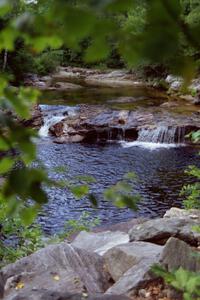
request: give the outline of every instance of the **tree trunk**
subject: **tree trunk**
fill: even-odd
[[[3,63],[3,69],[2,67],[3,71],[5,71],[7,64],[7,60],[8,52],[5,48],[4,54]]]

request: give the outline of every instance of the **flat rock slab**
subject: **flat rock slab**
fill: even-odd
[[[54,293],[81,293],[85,291],[89,294],[94,294],[103,293],[109,286],[109,276],[104,267],[104,259],[95,253],[90,253],[83,249],[78,249],[66,243],[61,243],[56,245],[52,245],[40,250],[33,254],[3,268],[1,272],[1,281],[3,281],[4,289],[4,299],[8,300],[19,299],[21,300],[21,294],[26,295],[27,299],[39,299],[34,297],[37,292],[43,295],[42,291],[46,292],[50,291]]]
[[[110,249],[116,246],[121,244],[128,243],[129,241],[129,237],[127,233],[122,232],[118,231],[112,232],[113,231],[108,231],[96,233],[89,233],[82,230],[74,240],[72,243],[73,246],[79,248],[94,252],[100,254],[98,255],[102,255]]]
[[[176,237],[184,241],[193,246],[198,246],[200,243],[200,233],[194,232],[193,226],[197,225],[198,221],[187,218],[158,218],[160,219],[155,219],[147,221],[140,225],[133,226],[133,228],[129,231],[130,241],[146,241],[158,244],[164,244],[171,237]]]

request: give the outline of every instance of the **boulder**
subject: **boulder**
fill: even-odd
[[[109,250],[104,254],[105,261],[109,272],[114,280],[115,281],[119,280],[119,279],[124,273],[135,265],[138,265],[141,261],[148,260],[151,258],[154,263],[156,257],[159,257],[160,254],[162,249],[162,246],[161,246],[146,242],[133,242],[131,243],[119,245]]]
[[[152,242],[158,244],[165,244],[167,240],[171,237],[176,237],[184,241],[193,246],[198,246],[200,242],[200,233],[198,233],[193,230],[193,226],[197,225],[198,221],[193,219],[185,218],[186,219],[180,218],[160,218],[156,219],[150,220],[140,225],[133,226],[133,228],[129,231],[130,241],[145,241]]]
[[[166,270],[171,271],[175,270],[181,267],[189,271],[195,272],[199,272],[200,270],[200,261],[196,250],[191,248],[188,244],[183,241],[173,237],[169,239],[164,247],[162,252],[160,256],[159,264],[165,268]]]
[[[158,257],[156,257],[150,258],[152,257],[145,259],[141,260],[138,264],[135,265],[126,272],[123,275],[119,280],[106,291],[106,294],[126,294],[127,296],[131,296],[136,294],[139,287],[143,286],[151,280],[153,276],[152,272],[150,271],[153,265],[157,263],[158,263]]]
[[[31,110],[30,115],[31,113],[31,117],[29,119],[25,119],[21,121],[23,125],[25,125],[27,127],[36,128],[34,129],[39,129],[43,124],[43,116],[40,108],[39,105],[34,105]]]
[[[187,218],[199,221],[200,223],[200,210],[196,209],[190,209],[188,210],[175,207],[173,207],[166,211],[164,218],[185,218],[183,219]]]
[[[106,294],[118,294],[122,293],[132,297],[137,294],[138,290],[146,286],[150,282],[156,278],[156,275],[153,273],[152,268],[155,264],[163,267],[167,270],[171,271],[177,269],[181,267],[189,271],[198,272],[200,271],[200,264],[199,259],[194,250],[184,242],[178,239],[171,237],[167,242],[165,246],[160,246],[156,255],[146,255],[142,258],[135,264],[118,279],[106,292]],[[143,251],[141,247],[141,253]],[[114,272],[114,268],[112,265],[113,270]]]
[[[91,251],[100,254],[98,255],[102,255],[110,249],[116,246],[121,244],[128,243],[129,241],[129,237],[127,233],[122,232],[118,231],[112,232],[113,231],[108,231],[96,233],[94,233],[82,231],[78,235],[74,240],[72,243],[73,246],[79,248]]]
[[[26,295],[26,299],[39,299],[33,295],[39,293],[41,296],[41,300],[45,292],[58,293],[81,293],[86,292],[92,295],[104,293],[104,292],[109,286],[109,276],[104,267],[104,259],[95,253],[90,253],[83,249],[78,249],[67,243],[61,243],[56,245],[52,245],[40,250],[33,254],[3,268],[1,272],[2,280],[0,281],[4,282],[4,296],[6,300],[21,299],[20,297]],[[32,298],[28,297],[33,294]]]

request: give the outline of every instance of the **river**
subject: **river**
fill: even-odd
[[[184,184],[194,182],[194,179],[184,173],[185,169],[190,165],[200,165],[198,154],[198,148],[187,146],[181,146],[173,145],[117,141],[100,144],[55,144],[50,137],[43,137],[38,142],[38,157],[47,168],[51,177],[55,179],[68,180],[72,179],[77,175],[88,175],[92,176],[96,179],[95,183],[91,184],[91,191],[96,195],[99,200],[99,204],[98,208],[93,208],[86,197],[80,200],[76,200],[72,194],[66,189],[56,188],[45,188],[49,198],[48,204],[44,206],[43,210],[40,214],[38,221],[47,234],[53,234],[59,232],[63,229],[65,222],[71,219],[78,219],[84,211],[90,212],[90,218],[94,218],[98,217],[103,225],[125,221],[131,218],[144,217],[152,218],[162,216],[166,210],[173,206],[180,207],[183,198],[179,195],[180,191]],[[137,181],[134,186],[134,190],[141,195],[141,200],[138,206],[138,211],[134,212],[127,208],[120,209],[115,207],[113,204],[104,200],[102,194],[103,190],[121,180],[124,174],[133,171],[137,174]],[[60,105],[72,105],[80,103],[98,103],[104,99],[109,103],[119,104],[119,101],[114,102],[110,102],[114,97],[118,98],[126,95],[130,97],[131,91],[120,93],[119,90],[105,93],[105,90],[94,89],[90,91],[85,90],[81,95],[73,94],[58,95],[52,94],[45,94],[41,100],[41,104]],[[147,98],[146,103],[150,106],[155,105],[155,101],[160,104],[164,101],[161,97],[154,99],[142,91],[137,90],[134,95],[136,98],[135,105],[139,103],[144,107],[144,99]],[[55,167],[66,167],[66,171],[62,173],[55,171]]]

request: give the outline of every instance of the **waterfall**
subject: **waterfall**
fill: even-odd
[[[160,143],[171,144],[183,144],[185,141],[185,128],[183,127],[162,126],[161,126],[154,129],[142,129],[139,131],[139,135],[137,141],[142,142]]]
[[[59,105],[58,106],[50,105],[40,105],[40,108],[42,112],[43,116],[44,125],[40,128],[39,132],[39,136],[42,137],[46,137],[48,136],[50,127],[54,125],[59,122],[68,117],[72,117],[76,115],[78,111],[78,108],[76,107],[63,106]]]

